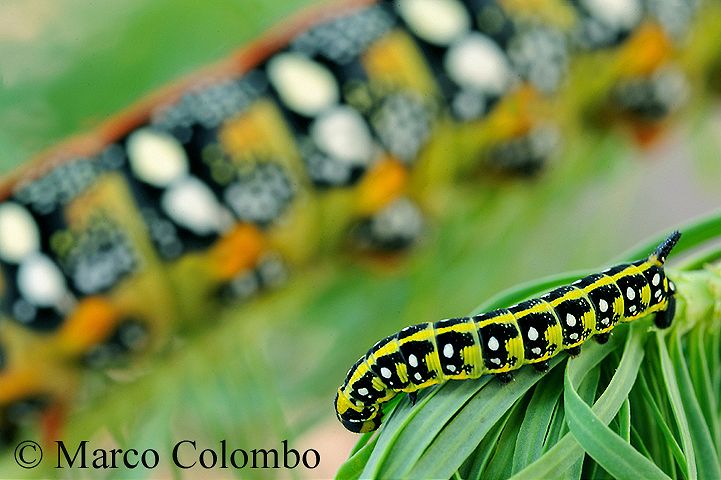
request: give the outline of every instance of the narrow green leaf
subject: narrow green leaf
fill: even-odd
[[[376,435],[372,440],[364,445],[360,448],[355,450],[349,459],[345,461],[338,471],[336,473],[336,478],[344,480],[354,480],[360,478],[361,475],[374,449],[377,442],[378,436]]]
[[[658,479],[669,478],[654,464],[642,455],[634,448],[611,430],[593,411],[576,392],[569,374],[569,369],[565,378],[564,387],[564,396],[566,416],[569,427],[574,437],[586,452],[614,477],[621,479],[635,480],[640,478],[649,479]]]
[[[666,392],[669,400],[676,423],[681,435],[681,446],[687,462],[687,470],[684,472],[686,477],[691,480],[698,478],[697,468],[695,454],[691,437],[690,428],[684,410],[682,397],[680,392],[675,373],[663,336],[663,332],[657,331],[655,337],[658,351],[660,358]]]
[[[437,435],[448,423],[454,415],[458,411],[475,395],[483,391],[493,379],[490,375],[473,382],[450,382],[434,389],[431,395],[419,396],[417,404],[405,417],[404,421],[397,424],[388,424],[387,431],[382,432],[381,438],[391,434],[393,439],[377,448],[387,450],[387,455],[378,458],[377,465],[371,466],[384,476],[397,476],[402,472],[409,470],[427,449]],[[422,415],[416,415],[418,411],[423,411]],[[424,433],[419,439],[419,431]]]
[[[384,472],[384,476],[405,476],[417,478],[424,477],[449,477],[463,462],[476,447],[494,424],[504,415],[509,408],[535,384],[544,377],[531,369],[520,369],[517,374],[514,381],[506,385],[494,381],[489,384],[458,411],[456,415],[437,436],[412,469],[405,471]],[[552,368],[565,359],[557,355],[550,362]]]
[[[603,394],[599,398],[594,405],[593,410],[597,417],[604,423],[608,423],[617,413],[632,388],[634,381],[644,355],[643,346],[644,335],[637,329],[632,328],[626,342],[622,358],[617,370]],[[553,477],[568,469],[583,455],[583,451],[571,434],[566,434],[556,445],[550,449],[539,459],[512,477],[514,480],[531,478],[532,479]],[[568,367],[573,376],[572,380],[576,383],[581,380],[588,371],[599,363],[614,350],[620,346],[620,334],[612,336],[608,344],[601,346],[592,344]]]
[[[384,415],[385,421],[382,425],[378,433],[378,441],[362,473],[362,477],[367,478],[373,478],[377,477],[384,462],[393,450],[393,448],[406,425],[410,423],[419,410],[437,393],[439,389],[432,389],[427,392],[423,392],[415,406],[411,405],[407,397],[403,397],[401,401],[388,413]]]
[[[695,390],[699,405],[704,415],[705,420],[710,430],[714,445],[721,445],[721,428],[719,424],[719,418],[716,413],[718,408],[717,403],[717,399],[718,391],[713,387],[709,368],[704,339],[706,338],[706,332],[700,328],[696,328],[690,334],[687,341],[688,349],[689,371]]]
[[[676,375],[684,410],[690,431],[698,472],[699,478],[721,478],[721,466],[712,440],[712,436],[696,396],[694,387],[689,376],[688,370],[681,346],[681,340],[677,331],[671,340],[671,345]]]
[[[670,401],[666,392],[666,386],[661,367],[662,362],[656,348],[647,348],[647,356],[639,375],[639,382],[646,379],[653,400],[658,407],[664,421],[673,433],[673,438],[680,440],[680,436],[676,424]],[[666,473],[673,474],[677,470],[675,465],[687,465],[687,460],[679,446],[681,460],[678,460],[671,443],[667,442],[664,436],[657,433],[658,424],[653,416],[646,416],[646,423],[638,430],[645,435],[646,445],[653,454],[652,458]],[[646,409],[642,409],[642,413],[648,413]]]
[[[721,248],[713,248],[707,251],[701,252],[696,255],[692,255],[680,262],[675,263],[676,268],[689,271],[692,270],[698,270],[709,264],[716,262],[721,258]]]
[[[555,406],[552,419],[547,436],[543,443],[543,452],[547,451],[555,445],[561,439],[563,435],[562,431],[565,425],[565,419],[562,396],[559,401]],[[560,395],[560,388],[559,393]]]
[[[362,434],[358,441],[349,454],[349,458],[356,454],[360,449],[367,445],[377,432],[368,432],[363,434]]]
[[[563,369],[557,368],[549,373],[545,381],[537,385],[532,398],[528,406],[528,411],[533,412],[533,415],[526,415],[520,427],[515,449],[515,453],[512,472],[515,473],[521,470],[541,456],[543,452],[544,441],[547,437],[555,409],[561,394]]]
[[[619,425],[619,433],[625,441],[630,443],[631,412],[630,407],[630,402],[628,397],[624,402],[619,413],[617,417]]]
[[[661,431],[665,440],[666,445],[670,446],[673,456],[681,469],[686,472],[688,468],[686,459],[681,448],[678,444],[664,416],[659,409],[654,396],[651,393],[643,374],[640,374],[638,383],[641,393],[646,403],[646,411],[649,411],[655,421],[654,426],[658,427]],[[655,436],[651,438],[655,439]]]
[[[596,397],[596,393],[600,377],[600,368],[594,368],[583,378],[577,392],[581,399],[588,404],[592,404]],[[585,454],[575,462],[564,474],[564,478],[570,480],[580,480],[582,474],[584,461],[588,458]],[[564,403],[564,412],[565,410],[565,401]],[[568,424],[568,419],[566,423]]]
[[[631,437],[638,450],[647,458],[651,458],[651,454],[647,447],[646,447],[643,439],[636,429],[632,424],[631,427]]]
[[[511,446],[516,444],[520,436],[519,430],[524,417],[523,411],[527,405],[523,398],[514,405],[510,412],[509,420],[504,428],[501,436],[496,446],[494,455],[483,478],[492,479],[504,479],[509,477],[512,471],[514,455],[515,450]]]
[[[510,417],[510,411],[498,422],[484,438],[472,455],[473,462],[468,471],[467,479],[484,479],[483,473],[488,465],[497,447],[498,441]]]
[[[686,223],[677,229],[682,232],[682,236],[674,250],[674,254],[682,253],[698,246],[709,240],[717,238],[721,235],[721,211],[717,211],[710,214],[694,219]],[[663,241],[670,232],[664,232],[630,249],[619,256],[616,261],[630,261],[645,257],[650,254],[661,241]]]

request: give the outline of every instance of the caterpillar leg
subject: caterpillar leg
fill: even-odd
[[[417,401],[418,391],[416,391],[408,393],[408,397],[410,401],[412,406],[414,406],[415,405]]]
[[[610,333],[600,333],[602,334],[597,334],[593,336],[596,342],[600,343],[598,344],[603,344],[607,343],[610,337]]]
[[[676,301],[674,296],[669,296],[667,309],[656,313],[654,320],[655,325],[660,329],[664,329],[670,326],[675,315],[676,307]]]
[[[572,357],[574,357],[578,356],[581,352],[581,346],[579,345],[580,346],[573,347],[566,350],[568,354]]]
[[[546,373],[549,369],[549,365],[548,361],[544,361],[535,363],[532,364],[534,368],[534,369],[540,373]]]
[[[512,373],[510,372],[501,372],[503,373],[499,373],[495,374],[496,378],[503,384],[507,384],[511,382],[514,378]]]

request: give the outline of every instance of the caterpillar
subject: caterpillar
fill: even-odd
[[[88,134],[77,137],[39,156],[29,167],[7,177],[0,186],[0,428],[11,433],[25,417],[47,407],[72,404],[86,367],[103,369],[160,349],[172,333],[201,327],[213,309],[282,284],[289,271],[309,262],[320,252],[350,243],[370,251],[398,251],[414,243],[424,230],[430,188],[483,169],[531,175],[540,171],[557,149],[560,136],[549,105],[562,88],[573,55],[618,50],[619,59],[608,72],[614,86],[635,81],[628,113],[657,118],[672,109],[682,95],[672,88],[658,88],[655,74],[673,63],[672,39],[684,37],[696,3],[626,0],[613,17],[594,1],[552,1],[539,12],[491,0],[404,0],[399,2],[362,0],[324,7],[284,30],[264,38],[222,62],[129,108]]]
[[[453,318],[410,326],[379,341],[352,366],[336,394],[334,404],[337,417],[348,430],[358,433],[376,430],[380,426],[382,414],[381,405],[402,392],[409,393],[413,399],[419,390],[450,380],[476,379],[485,374],[492,374],[505,383],[512,379],[512,371],[528,364],[543,372],[549,368],[548,360],[564,351],[573,356],[578,355],[584,342],[592,337],[600,343],[606,343],[611,332],[620,323],[630,322],[655,313],[655,325],[659,328],[670,327],[675,313],[675,284],[665,276],[664,267],[667,256],[680,238],[680,232],[674,231],[645,259],[612,267],[518,304],[469,317]]]

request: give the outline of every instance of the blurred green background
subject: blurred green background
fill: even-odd
[[[622,251],[655,232],[666,230],[721,205],[721,111],[708,92],[697,92],[660,141],[641,151],[623,131],[600,132],[581,128],[564,140],[564,154],[536,181],[482,179],[439,194],[442,215],[429,221],[429,231],[419,246],[406,256],[384,264],[333,251],[293,276],[288,286],[241,307],[228,310],[204,332],[178,341],[178,347],[133,378],[80,405],[67,426],[66,438],[94,438],[113,443],[162,449],[185,437],[210,446],[225,438],[231,444],[248,448],[277,446],[286,437],[296,449],[314,448],[321,452],[321,467],[298,476],[331,476],[357,438],[335,421],[331,400],[348,367],[376,340],[408,324],[465,314],[493,294],[518,283],[551,274],[606,265]],[[154,1],[7,0],[0,3],[0,167],[5,173],[69,134],[86,131],[146,93],[226,55],[310,3],[306,1],[215,0],[210,8],[206,2],[158,0]],[[10,457],[0,461],[0,476],[49,475],[51,471],[20,472]]]

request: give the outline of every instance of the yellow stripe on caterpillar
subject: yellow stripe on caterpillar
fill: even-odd
[[[336,399],[336,415],[344,426],[353,432],[368,432],[379,427],[381,419],[381,405],[400,392],[413,392],[452,379],[474,379],[486,373],[495,373],[503,382],[510,379],[510,372],[531,363],[539,370],[547,369],[547,361],[562,351],[577,355],[584,341],[595,335],[603,344],[609,331],[620,322],[628,322],[655,312],[656,327],[663,328],[669,327],[675,312],[675,287],[666,277],[663,267],[666,257],[681,236],[676,230],[648,257],[632,263],[617,265],[597,274],[589,275],[567,286],[561,286],[537,298],[524,301],[507,309],[496,310],[473,317],[463,317],[410,326],[376,344],[351,370]],[[346,394],[356,402],[345,401]]]

